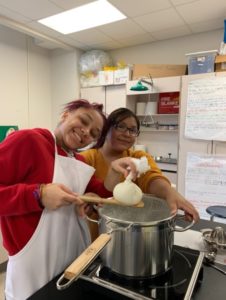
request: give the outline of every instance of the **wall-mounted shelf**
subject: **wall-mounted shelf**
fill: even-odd
[[[177,133],[178,131],[178,129],[158,129],[146,127],[141,126],[140,128],[140,132],[173,132]]]
[[[179,117],[179,114],[152,114],[148,116],[157,117]],[[147,115],[137,115],[137,117],[145,117],[149,115]]]
[[[126,89],[127,107],[136,114],[140,122],[140,134],[137,140],[138,144],[145,145],[148,152],[152,155],[166,155],[165,151],[171,152],[174,157],[177,157],[178,149],[179,115],[178,108],[176,111],[174,104],[176,105],[173,101],[172,105],[168,105],[168,99],[164,100],[167,103],[163,103],[163,97],[170,97],[169,93],[172,93],[172,97],[176,97],[175,93],[179,94],[181,85],[181,76],[172,76],[174,77],[153,78],[153,86],[144,82],[141,83],[148,88],[146,91],[135,91],[130,89],[138,84],[138,80],[134,80],[126,82]],[[159,114],[158,112],[164,112]],[[176,183],[176,180],[172,182]]]
[[[162,132],[178,132],[178,114],[153,114],[149,115],[141,115],[137,116],[140,121],[141,127],[140,131],[143,132],[157,132],[155,131]]]

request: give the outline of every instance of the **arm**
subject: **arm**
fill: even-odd
[[[79,198],[79,195],[71,191],[71,190],[60,184],[47,184],[42,187],[41,195],[40,196],[41,200],[41,204],[45,207],[49,209],[56,209],[60,207],[60,206],[69,205],[74,202],[78,207],[78,213],[82,216],[85,214],[87,205],[84,206],[84,202]],[[106,194],[110,193],[110,196],[112,196],[112,191],[116,184],[120,182],[120,178],[122,174],[126,177],[130,171],[135,179],[136,175],[136,167],[134,163],[130,157],[126,157],[124,158],[118,159],[112,162],[110,167],[109,172],[104,182],[104,183],[99,181],[93,177],[92,177],[88,186],[90,190],[86,189],[86,192],[94,192],[101,196],[101,190],[102,192],[106,191],[105,195]],[[76,155],[77,159],[84,160],[78,155]]]
[[[92,177],[87,187],[86,192],[93,192],[103,197],[108,197],[112,196],[112,192],[116,184],[118,184],[121,180],[122,182],[122,176],[125,180],[125,177],[129,174],[130,170],[131,170],[133,178],[136,178],[136,167],[134,163],[131,159],[130,157],[126,157],[114,160],[111,164],[108,170],[105,170],[105,167],[101,166],[97,166],[93,163],[92,165],[90,161],[83,157],[79,154],[77,158],[91,165],[94,167],[100,169],[104,174],[106,171],[106,175],[103,180],[100,180],[95,176]]]
[[[151,181],[149,185],[149,190],[148,192],[157,196],[158,197],[166,200],[170,208],[172,213],[175,214],[177,211],[177,209],[180,209],[184,211],[187,219],[191,220],[191,216],[196,222],[199,220],[199,216],[198,212],[192,204],[192,203],[188,201],[180,194],[173,188],[171,186],[169,183],[162,179],[158,179]]]
[[[136,166],[130,157],[125,157],[123,158],[122,158],[112,161],[109,169],[108,172],[106,179],[104,180],[104,184],[107,189],[111,191],[114,189],[115,185],[119,183],[122,175],[123,175],[125,179],[131,171],[132,177],[135,181],[137,175]]]
[[[37,187],[39,181],[32,180],[32,175],[35,171],[35,163],[32,157],[33,150],[32,143],[34,141],[29,138],[30,131],[26,130],[22,130],[13,133],[6,138],[0,145],[0,214],[2,216],[23,215],[32,212],[42,211],[38,204],[33,193]]]
[[[55,150],[54,140],[51,133],[47,130],[43,129],[35,129],[31,130],[21,130],[14,133],[7,138],[4,142],[0,144],[0,216],[21,216],[38,212],[40,215],[43,208],[55,209],[74,201],[76,197],[71,195],[71,191],[61,184],[54,184],[50,183],[52,180],[54,164]],[[40,184],[44,184],[41,191],[39,189]],[[78,200],[79,204],[82,201]]]
[[[94,193],[100,196],[105,198],[112,197],[112,191],[107,190],[104,185],[103,183],[103,179],[97,178],[98,177],[94,174],[91,178],[88,184],[85,192],[88,193]],[[87,164],[96,168],[95,164],[93,164],[85,157],[79,153],[80,154],[76,154],[76,159],[80,160]]]
[[[10,255],[15,254],[23,248],[31,237],[39,221],[43,209],[40,207],[36,197],[37,189],[40,183],[49,182],[52,175],[47,169],[47,165],[53,161],[53,158],[47,155],[46,160],[44,155],[42,158],[42,150],[45,152],[41,145],[41,140],[36,141],[37,135],[31,130],[19,130],[9,135],[4,141],[0,143],[0,205],[1,227],[4,245]],[[49,144],[49,139],[45,139]],[[40,152],[38,156],[36,153]]]
[[[185,212],[186,218],[190,219],[192,215],[192,218],[196,221],[198,221],[199,217],[198,211],[195,208],[195,207],[173,188],[172,188],[169,179],[164,176],[159,168],[153,159],[148,153],[141,151],[130,151],[134,158],[139,158],[143,156],[147,157],[149,165],[151,169],[137,179],[137,184],[139,185],[143,192],[156,195],[158,197],[166,200],[172,212],[172,213],[176,213],[178,208]]]

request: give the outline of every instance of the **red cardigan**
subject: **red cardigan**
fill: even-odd
[[[55,144],[51,132],[45,129],[36,128],[16,131],[9,135],[4,141],[0,143],[0,222],[3,239],[3,244],[10,255],[14,255],[22,249],[30,239],[38,224],[42,211],[34,195],[34,191],[39,183],[52,183],[54,165],[55,149]],[[106,190],[102,182],[98,180],[93,176],[90,181],[85,192],[93,192],[98,194],[103,197],[111,197],[112,193]],[[58,155],[66,156],[65,152],[58,146]],[[76,154],[74,158],[84,161],[82,155]]]

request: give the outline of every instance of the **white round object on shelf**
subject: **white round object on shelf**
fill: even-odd
[[[157,101],[153,101],[155,102],[149,102],[146,104],[145,113],[147,115],[157,114]]]
[[[136,107],[136,114],[139,115],[144,115],[145,114],[146,102],[137,102]]]

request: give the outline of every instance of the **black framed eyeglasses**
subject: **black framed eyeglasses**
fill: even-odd
[[[122,132],[124,133],[128,131],[131,136],[136,137],[138,136],[140,132],[139,131],[138,129],[134,127],[130,128],[128,127],[124,124],[116,124],[113,126],[117,131]]]

